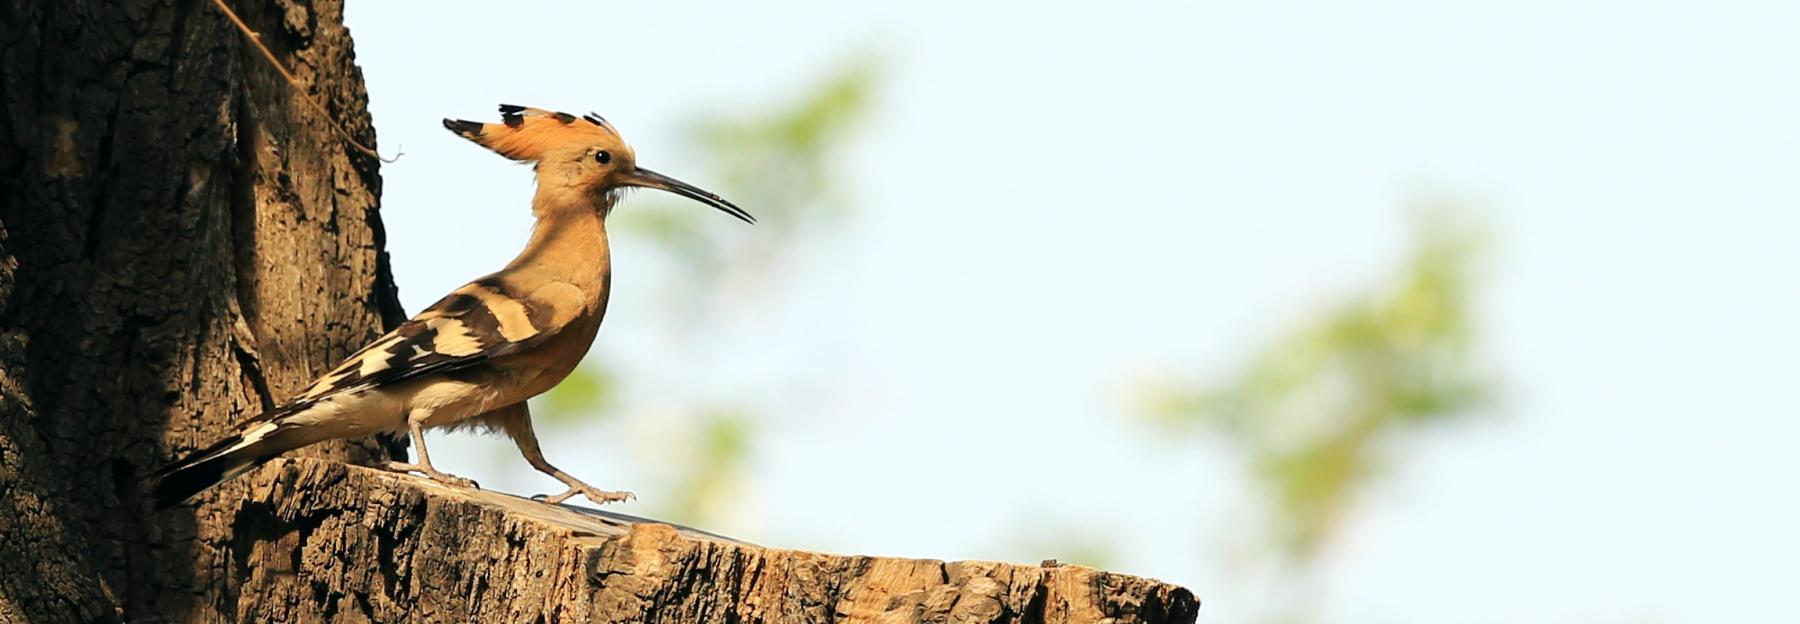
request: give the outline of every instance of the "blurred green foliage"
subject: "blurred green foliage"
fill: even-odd
[[[617,374],[601,362],[585,363],[573,371],[560,383],[533,403],[533,417],[537,423],[554,427],[563,425],[576,419],[591,420],[595,417],[604,417],[612,415],[617,407]]]
[[[1315,559],[1337,531],[1363,491],[1397,458],[1397,443],[1423,428],[1464,418],[1490,399],[1492,382],[1475,359],[1476,326],[1471,307],[1472,271],[1486,239],[1479,229],[1458,221],[1453,210],[1439,209],[1422,213],[1410,257],[1390,284],[1348,300],[1283,335],[1249,358],[1248,365],[1221,383],[1170,386],[1154,393],[1147,410],[1160,424],[1183,432],[1201,428],[1220,436],[1245,456],[1257,495],[1266,498],[1270,545],[1287,563],[1304,565]]]
[[[733,110],[705,116],[689,123],[684,136],[707,165],[703,178],[724,196],[751,211],[758,219],[753,236],[740,235],[743,224],[689,207],[669,210],[635,210],[620,214],[613,222],[656,241],[662,249],[689,269],[685,284],[698,291],[714,288],[719,278],[735,272],[765,274],[798,235],[837,223],[850,211],[839,183],[845,172],[841,164],[848,140],[871,112],[882,74],[873,56],[862,56],[839,67],[799,95],[764,111]],[[656,195],[656,202],[685,201]]]
[[[663,516],[681,521],[700,521],[718,518],[729,512],[729,507],[742,485],[742,469],[749,458],[756,425],[745,408],[728,406],[700,409],[691,440],[691,452],[686,454],[690,460],[682,469],[667,477],[664,501],[660,503],[659,511]]]

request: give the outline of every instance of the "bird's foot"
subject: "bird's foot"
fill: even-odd
[[[604,504],[612,502],[621,502],[635,499],[635,494],[628,491],[611,491],[601,490],[585,484],[577,482],[570,485],[569,489],[557,495],[540,495],[534,498],[553,505],[558,504],[579,493],[596,504]]]
[[[386,470],[404,474],[417,473],[437,482],[454,487],[480,490],[479,484],[474,480],[451,475],[437,470],[429,465],[423,465],[392,461],[387,461],[380,467]]]

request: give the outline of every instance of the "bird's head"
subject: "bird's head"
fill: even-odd
[[[603,200],[630,186],[663,190],[707,204],[749,223],[755,219],[745,211],[715,194],[656,172],[637,166],[634,152],[609,122],[594,114],[579,117],[565,113],[511,105],[501,105],[502,123],[485,123],[448,119],[443,122],[447,129],[512,160],[533,163],[537,176],[540,196],[564,200]]]

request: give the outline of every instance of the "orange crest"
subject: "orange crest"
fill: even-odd
[[[503,123],[483,123],[461,120],[446,119],[442,122],[447,129],[513,160],[536,161],[551,153],[568,149],[582,149],[597,143],[616,143],[622,142],[616,130],[600,116],[591,113],[582,117],[530,107],[502,104],[499,108]]]

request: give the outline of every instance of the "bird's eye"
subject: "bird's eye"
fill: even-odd
[[[596,152],[594,156],[595,160],[602,165],[610,163],[612,157],[608,151],[601,150]]]

